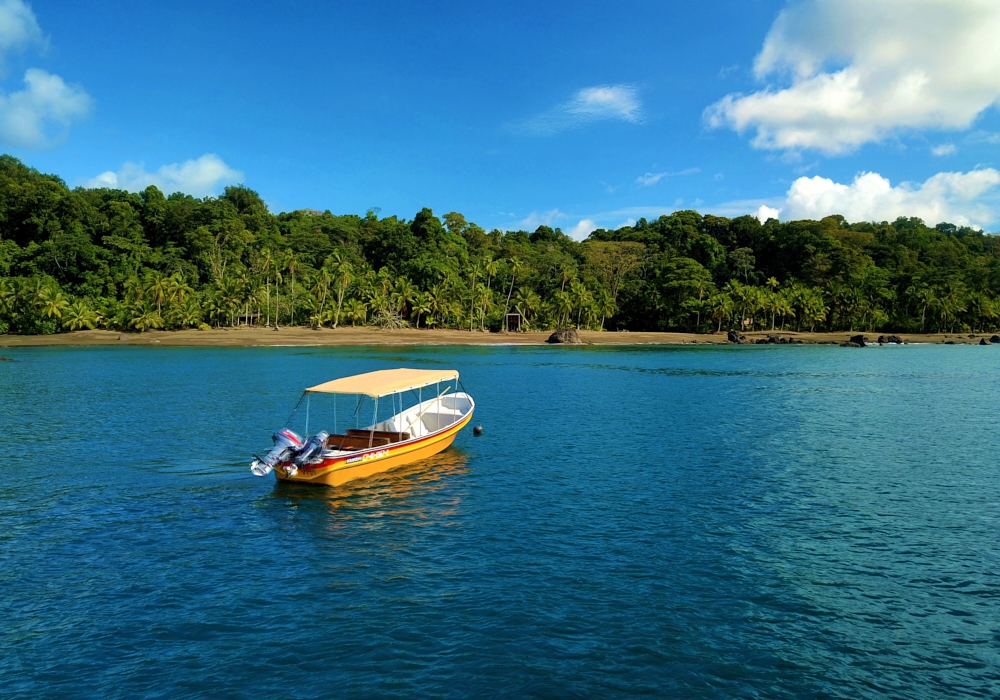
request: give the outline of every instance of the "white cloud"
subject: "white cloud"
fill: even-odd
[[[629,85],[606,85],[584,88],[578,91],[571,99],[534,117],[511,125],[512,131],[534,135],[551,135],[598,121],[614,120],[636,123],[642,122],[642,111],[637,89]]]
[[[1000,132],[977,131],[971,134],[967,137],[967,141],[971,143],[987,143],[993,145],[1000,144]]]
[[[43,148],[52,145],[61,139],[72,122],[88,114],[91,110],[93,101],[81,87],[67,84],[60,77],[32,67],[26,71],[24,80],[26,89],[6,95],[0,94],[0,142],[11,145],[35,148]]]
[[[67,84],[61,77],[37,68],[30,68],[25,73],[23,90],[6,93],[0,92],[0,144],[28,148],[47,148],[64,139],[70,124],[91,112],[93,100],[80,86]],[[6,58],[9,53],[23,51],[33,46],[45,48],[47,41],[30,6],[21,0],[0,0],[0,76],[6,76]]]
[[[554,227],[557,222],[568,218],[568,216],[557,209],[542,212],[533,211],[524,219],[520,221],[519,226],[520,230],[533,231],[542,225]]]
[[[931,151],[932,155],[940,157],[951,155],[955,153],[957,149],[953,144],[942,144],[932,148]]]
[[[785,207],[788,219],[818,219],[835,214],[841,214],[849,221],[891,221],[900,216],[912,216],[921,218],[930,225],[946,221],[960,225],[985,226],[996,220],[995,209],[988,200],[997,198],[1000,181],[1000,172],[991,168],[974,170],[966,173],[954,172],[940,173],[919,184],[905,182],[893,187],[889,180],[876,173],[867,172],[857,175],[851,184],[841,184],[822,177],[802,177],[794,181],[787,193]]]
[[[592,232],[598,228],[595,222],[590,219],[583,219],[565,233],[576,241],[581,241],[587,238]]]
[[[749,95],[730,94],[706,110],[706,121],[712,128],[727,127],[740,131],[756,130],[751,143],[757,148],[784,150],[816,149],[829,154],[846,153],[867,142],[877,141],[906,130],[968,128],[977,116],[1000,99],[1000,1],[987,0],[806,0],[786,6],[772,26],[753,67],[758,80],[785,79],[785,88],[771,84]]]
[[[665,177],[669,177],[684,176],[699,173],[701,168],[690,168],[677,172],[668,172],[652,173],[648,172],[644,175],[636,178],[635,183],[640,186],[647,187],[655,184]]]
[[[636,178],[636,184],[643,186],[650,186],[656,184],[659,180],[668,175],[666,172],[656,173],[651,173],[647,172],[645,175]]]
[[[782,210],[777,208],[770,207],[766,205],[762,204],[758,209],[755,215],[762,224],[773,218],[777,220]]]
[[[167,194],[178,192],[200,197],[218,194],[225,185],[234,184],[244,181],[243,172],[230,168],[218,155],[209,153],[197,159],[162,166],[154,173],[146,172],[144,164],[126,163],[118,172],[107,171],[89,180],[85,186],[93,188],[113,188],[134,191],[140,191],[153,184]]]
[[[12,51],[22,51],[33,45],[45,46],[46,42],[35,16],[30,7],[20,0],[0,0],[0,69],[3,64],[3,55]]]

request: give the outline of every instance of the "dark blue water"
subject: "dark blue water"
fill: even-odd
[[[0,433],[5,437],[0,473],[0,697],[272,697],[413,696],[787,698],[996,697],[1000,689],[1000,347],[912,346],[849,350],[831,347],[690,348],[180,349],[160,348],[0,349],[16,362],[0,362]],[[476,400],[485,437],[462,433],[454,448],[432,460],[347,489],[288,486],[250,476],[245,463],[284,421],[302,388],[333,377],[393,366],[456,367]]]

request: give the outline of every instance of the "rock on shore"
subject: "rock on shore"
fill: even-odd
[[[554,332],[549,337],[546,342],[552,344],[581,344],[582,342],[577,331],[574,329],[567,329]]]

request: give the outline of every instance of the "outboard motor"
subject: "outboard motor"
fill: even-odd
[[[329,437],[329,433],[325,431],[321,431],[308,440],[305,445],[292,459],[293,462],[296,467],[301,466],[320,456],[325,445]]]
[[[255,454],[249,468],[255,476],[265,476],[273,470],[275,466],[283,462],[290,461],[302,449],[303,443],[302,438],[289,429],[282,429],[272,436],[275,446],[263,459]]]

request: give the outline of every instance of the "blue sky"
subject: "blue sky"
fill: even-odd
[[[105,2],[92,4],[43,1],[0,0],[0,148],[74,186],[101,183],[139,190],[148,183],[207,196],[236,181],[258,190],[275,211],[305,208],[360,214],[372,207],[409,218],[424,205],[441,214],[455,209],[486,228],[559,226],[575,235],[683,208],[728,215],[752,213],[786,219],[842,213],[852,220],[893,218],[903,213],[1000,229],[1000,123],[995,104],[1000,95],[1000,4],[992,0],[706,0],[702,2],[388,3]]]

